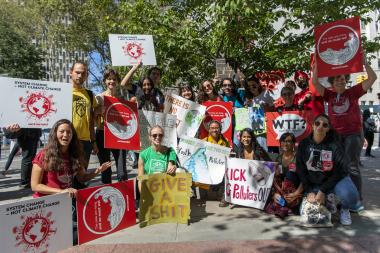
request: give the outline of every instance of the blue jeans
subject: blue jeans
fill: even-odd
[[[350,134],[352,135],[343,136],[342,140],[345,153],[350,162],[350,169],[349,171],[352,181],[355,185],[359,194],[360,199],[362,200],[362,182],[361,175],[359,167],[360,156],[363,144],[362,139],[360,134]]]
[[[356,209],[356,208],[360,203],[359,194],[357,190],[350,177],[351,176],[347,176],[342,179],[335,185],[334,189],[327,192],[326,195],[330,193],[334,193],[341,202],[342,206],[342,209]],[[308,192],[318,192],[319,190],[319,186],[313,186],[311,191]]]

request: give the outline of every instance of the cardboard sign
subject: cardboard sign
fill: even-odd
[[[190,217],[190,209],[191,175],[188,173],[177,173],[173,176],[165,173],[161,173],[157,174],[145,175],[139,178],[142,182],[140,205],[140,227],[144,227],[149,225],[161,223],[180,223],[187,224]]]
[[[207,128],[208,124],[211,120],[215,120],[220,122],[222,126],[221,132],[232,146],[232,133],[233,129],[232,122],[232,102],[204,102],[203,105],[206,106],[206,110],[205,117],[200,127],[200,139],[207,137],[208,133]]]
[[[27,253],[57,252],[68,248],[72,246],[73,237],[72,230],[72,201],[68,194],[57,194],[53,195],[16,202],[0,206],[1,239],[1,252],[14,253],[12,252]]]
[[[119,98],[104,96],[104,105],[105,109],[104,116],[104,144],[105,148],[121,149],[132,150],[140,150],[139,118],[137,110],[137,103],[129,102]]]
[[[263,210],[271,190],[273,181],[276,163],[270,162],[251,160],[232,158],[227,158],[227,168],[225,178],[225,200],[230,203],[245,206],[257,208]]]
[[[246,128],[252,128],[252,125],[251,120],[249,116],[249,109],[247,108],[236,108],[234,109],[235,123],[235,131],[240,131]]]
[[[177,116],[177,136],[179,137],[184,136],[195,137],[199,127],[205,115],[206,107],[177,95],[173,94],[168,94],[165,99],[165,113],[169,113]]]
[[[147,148],[151,145],[149,137],[149,132],[152,127],[157,125],[161,126],[164,130],[164,137],[162,141],[162,144],[168,147],[177,148],[177,143],[176,120],[176,116],[170,114],[158,112],[151,111],[139,110],[140,127],[141,145],[141,151]]]
[[[254,104],[248,108],[249,110],[249,115],[252,126],[252,130],[254,131],[255,135],[261,135],[266,133],[266,123],[264,110],[262,106],[258,104]]]
[[[78,245],[101,237],[131,226],[136,224],[136,218],[134,196],[134,184],[133,180],[128,180],[117,183],[92,187],[77,191],[77,201],[76,203],[78,227]]]
[[[315,39],[316,57],[318,68],[318,77],[326,77],[359,72],[363,72],[363,61],[361,37],[360,26],[360,17],[354,17],[347,19],[328,23],[315,27],[314,32]]]
[[[59,83],[35,80],[0,77],[1,88],[0,99],[3,106],[0,107],[0,127],[5,127],[11,124],[19,124],[21,128],[52,128],[55,122],[61,119],[72,119],[72,85],[65,83]]]
[[[312,111],[285,111],[281,113],[276,112],[272,112],[266,113],[267,125],[267,146],[280,146],[279,140],[282,134],[289,132],[293,133],[295,135],[297,143],[310,134],[312,130],[313,115]]]
[[[226,164],[225,161],[226,157],[228,157],[230,153],[230,148],[211,143],[194,138],[190,137],[183,136],[180,140],[178,145],[177,152],[177,156],[182,167],[192,174],[193,181],[206,184],[218,184],[222,182],[224,176]]]
[[[131,35],[113,34],[109,34],[110,49],[112,62],[112,66],[129,66],[136,65],[141,60],[143,65],[156,65],[156,59],[154,47],[153,39],[152,35]]]

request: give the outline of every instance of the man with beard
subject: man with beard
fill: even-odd
[[[300,109],[307,110],[311,110],[313,113],[314,117],[322,113],[324,113],[324,106],[323,99],[317,92],[313,90],[311,85],[311,81],[308,75],[304,72],[300,71],[296,71],[294,75],[294,80],[297,85],[301,90],[301,91],[296,94],[294,98],[294,103],[297,104]]]

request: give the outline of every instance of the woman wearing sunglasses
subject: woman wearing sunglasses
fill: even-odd
[[[308,137],[301,141],[298,148],[296,158],[296,167],[297,173],[301,181],[306,195],[309,202],[316,202],[320,204],[325,205],[327,199],[331,200],[335,196],[341,201],[340,222],[343,225],[349,225],[352,223],[349,209],[355,210],[360,205],[359,194],[349,175],[349,164],[346,158],[343,150],[338,140],[334,137],[336,134],[331,127],[330,118],[324,114],[320,114],[315,119],[312,126],[313,130],[312,134]],[[333,211],[336,208],[329,208]]]
[[[280,138],[280,153],[276,160],[280,165],[280,169],[276,172],[273,184],[273,194],[271,199],[265,209],[267,213],[274,214],[281,218],[285,218],[290,213],[298,213],[297,209],[302,198],[302,193],[303,189],[296,171],[296,155],[295,148],[296,138],[293,133],[283,133]]]
[[[295,97],[295,90],[288,86],[286,86],[282,88],[281,93],[281,97],[284,102],[283,104],[279,104],[275,107],[275,111],[280,113],[284,111],[294,111],[299,109],[298,105],[296,104],[294,99]]]
[[[223,101],[226,102],[231,102],[233,103],[233,107],[238,108],[242,108],[244,105],[244,94],[242,93],[238,93],[235,82],[230,78],[224,78],[222,81],[222,85],[221,85]]]
[[[162,145],[162,141],[164,136],[164,131],[162,127],[156,125],[150,129],[149,133],[149,137],[152,145],[148,148],[141,152],[139,157],[138,164],[138,176],[153,174],[158,173],[163,173],[174,174],[176,170],[176,154],[174,149]],[[139,189],[141,192],[141,181],[139,181]]]

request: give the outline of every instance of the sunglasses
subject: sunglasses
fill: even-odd
[[[228,87],[232,88],[234,86],[231,84],[224,84],[221,86],[227,88]]]
[[[284,93],[280,95],[284,96],[292,96],[294,94],[292,93]]]
[[[329,128],[329,124],[324,122],[317,121],[313,123],[315,124],[314,125],[317,127],[319,127],[321,124],[323,127],[324,128]]]
[[[162,138],[163,136],[163,134],[153,134],[151,136],[154,138],[158,138],[156,137]]]

